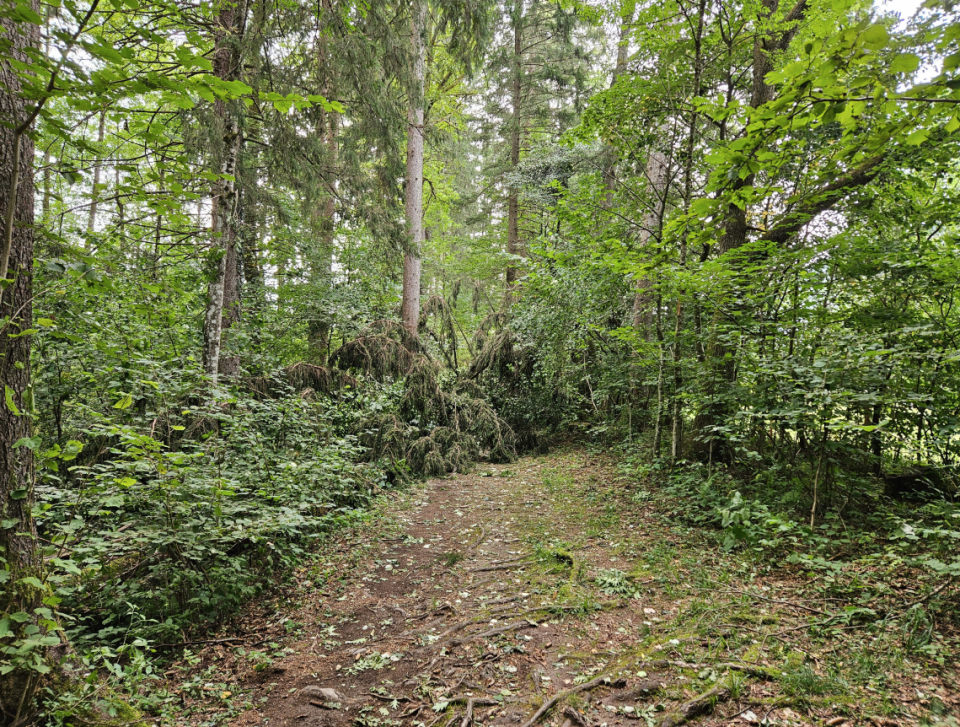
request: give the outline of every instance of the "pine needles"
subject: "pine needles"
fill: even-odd
[[[375,411],[361,418],[355,426],[355,431],[371,460],[381,460],[394,475],[403,476],[408,472],[420,475],[433,476],[465,471],[484,453],[494,462],[512,461],[516,456],[516,437],[512,429],[496,412],[476,382],[461,379],[452,371],[446,370],[430,356],[420,340],[393,321],[376,321],[368,330],[333,353],[331,362],[342,369],[355,371],[368,382],[384,386],[397,384],[402,393],[395,405],[387,411]],[[427,310],[447,320],[444,338],[454,332],[447,303],[438,297],[428,302]],[[448,351],[447,358],[455,360]]]

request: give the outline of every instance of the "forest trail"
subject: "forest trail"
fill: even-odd
[[[472,725],[598,727],[637,725],[671,727],[702,717],[702,724],[855,725],[890,727],[921,705],[914,692],[920,689],[949,707],[960,702],[948,679],[913,673],[896,685],[901,697],[827,677],[852,642],[838,654],[829,641],[810,644],[802,634],[821,606],[797,597],[796,583],[746,570],[729,579],[730,561],[694,531],[670,525],[659,499],[618,475],[613,459],[576,450],[565,450],[507,465],[479,465],[474,473],[437,479],[385,497],[375,514],[361,525],[338,534],[311,565],[300,570],[294,582],[250,609],[223,638],[180,662],[166,674],[181,704],[176,724],[293,727],[468,727]]]

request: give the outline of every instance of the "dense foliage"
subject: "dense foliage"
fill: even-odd
[[[1,260],[5,404],[0,419],[0,461],[10,472],[0,490],[0,659],[2,724],[20,719],[45,676],[90,653],[138,663],[128,649],[187,642],[281,576],[332,529],[357,519],[378,491],[412,478],[465,470],[481,457],[503,462],[569,434],[619,448],[633,477],[658,479],[696,526],[719,529],[724,548],[751,548],[832,576],[868,561],[905,569],[935,592],[959,574],[956,465],[960,454],[958,179],[960,28],[952,5],[931,1],[908,20],[856,1],[671,0],[659,3],[448,0],[170,3],[160,0],[8,2],[2,3],[4,241]]]

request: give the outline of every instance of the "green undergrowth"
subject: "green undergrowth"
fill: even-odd
[[[56,579],[70,638],[76,646],[118,646],[139,639],[162,643],[177,642],[222,620],[278,577],[288,572],[325,534],[359,518],[383,477],[375,467],[357,463],[361,450],[354,438],[336,434],[327,405],[291,395],[267,399],[232,397],[185,407],[166,422],[171,431],[191,429],[193,437],[165,442],[129,423],[94,418],[86,429],[82,451],[68,462],[52,457],[46,461],[43,485],[37,489],[43,512],[39,525],[43,537],[53,544],[69,572]]]
[[[936,518],[949,521],[955,511],[948,502],[901,509],[894,503],[858,518],[823,513],[814,528],[755,505],[757,495],[725,472],[706,477],[705,468],[686,467],[670,475],[665,468],[643,467],[598,453],[590,457],[568,449],[542,471],[539,489],[560,517],[560,521],[528,520],[527,539],[540,551],[544,573],[555,580],[555,594],[564,594],[569,603],[621,598],[643,605],[643,622],[619,627],[633,640],[630,648],[638,662],[665,660],[703,665],[686,674],[685,688],[696,694],[738,680],[758,678],[723,665],[741,664],[767,674],[764,702],[791,708],[800,713],[899,719],[907,715],[929,724],[942,724],[949,705],[924,686],[915,707],[905,713],[900,692],[911,679],[923,680],[953,667],[951,655],[957,653],[957,607],[949,578],[924,565],[931,557],[949,561],[952,537],[947,526],[933,533],[920,532],[919,518],[933,531]],[[594,551],[600,543],[613,565],[588,569],[574,582],[550,554],[560,548],[578,558],[584,547]],[[906,596],[902,591],[915,573],[923,574],[922,588]],[[914,523],[916,541],[906,537],[905,521]]]

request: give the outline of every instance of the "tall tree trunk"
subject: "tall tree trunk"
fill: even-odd
[[[234,206],[235,212],[228,229],[228,238],[225,251],[223,303],[221,326],[221,338],[241,319],[240,258],[238,251],[237,217],[236,212],[237,207],[236,202]],[[237,351],[229,351],[225,353],[221,345],[221,354],[219,358],[218,369],[219,375],[230,378],[235,378],[239,373],[240,360]]]
[[[42,219],[42,224],[47,225],[50,221],[52,186],[51,155],[48,146],[44,152],[43,162],[44,166],[43,171]]]
[[[754,42],[750,107],[756,109],[775,98],[775,88],[766,83],[765,77],[774,69],[774,55],[787,49],[797,31],[807,9],[807,0],[798,0],[782,21],[767,27],[779,8],[780,0],[762,0],[757,19],[757,31]],[[711,334],[713,341],[706,351],[706,362],[711,374],[705,378],[704,392],[707,403],[697,414],[693,427],[699,432],[702,445],[709,441],[711,457],[724,461],[729,459],[730,453],[724,442],[713,443],[713,427],[727,417],[726,405],[717,400],[717,382],[732,383],[735,377],[736,365],[735,357],[726,345],[717,340],[715,329]],[[741,247],[748,241],[748,208],[730,202],[726,209],[717,251],[721,255]],[[743,178],[734,180],[732,188],[736,191],[752,187],[755,181],[755,174],[749,174]],[[720,377],[713,376],[714,371],[720,372]]]
[[[323,115],[325,126],[323,130],[327,164],[329,168],[327,184],[327,194],[321,207],[320,232],[321,248],[319,258],[311,267],[315,278],[315,284],[329,288],[333,270],[336,223],[336,171],[339,158],[339,115],[334,111],[326,111]],[[308,334],[314,359],[321,365],[325,365],[329,354],[331,326],[329,319],[313,314],[308,326]],[[326,87],[325,93],[329,98],[330,90]]]
[[[212,232],[214,249],[208,272],[209,280],[204,325],[203,369],[214,384],[220,371],[220,356],[224,317],[225,299],[230,290],[230,280],[236,281],[235,221],[237,196],[236,175],[238,158],[242,141],[239,123],[239,105],[234,102],[228,104],[218,97],[214,106],[214,112],[221,126],[220,177],[214,187],[213,198]],[[220,7],[215,34],[214,72],[218,78],[229,81],[237,80],[240,68],[239,44],[243,34],[247,8],[245,1],[235,4],[223,0]],[[232,309],[233,301],[226,300]]]
[[[121,188],[121,174],[119,168],[115,168],[115,177],[114,184],[116,197],[117,213],[117,227],[121,237],[124,233],[125,223],[125,216],[123,200]]]
[[[427,0],[412,0],[411,13],[411,75],[412,83],[409,100],[406,172],[405,211],[409,242],[404,258],[401,315],[403,327],[416,337],[418,332],[420,310],[421,258],[424,235],[423,226],[424,105],[426,66]]]
[[[241,242],[240,246],[243,288],[245,299],[253,304],[254,308],[261,308],[265,301],[265,297],[263,273],[259,256],[259,220],[257,207],[250,193],[241,194],[240,205],[240,226]]]
[[[681,336],[684,319],[684,301],[687,292],[681,287],[677,297],[676,304],[672,358],[674,384],[672,412],[671,462],[676,463],[682,455],[683,431],[682,401],[681,394],[683,383]],[[698,112],[691,111],[687,134],[686,150],[684,162],[684,212],[688,214],[693,195],[693,168],[698,128]],[[703,51],[702,44],[707,0],[699,0],[697,23],[694,39],[694,74],[693,95],[698,98],[702,92]],[[687,258],[687,237],[685,233],[680,241],[680,267],[685,269]]]
[[[48,141],[44,149],[43,166],[42,224],[45,226],[50,223],[50,215],[52,188],[52,174],[51,165],[50,142]],[[44,34],[44,56],[50,58],[50,23],[55,11],[52,5],[46,5]]]
[[[647,184],[651,194],[650,208],[644,213],[640,237],[640,249],[646,248],[652,238],[658,239],[665,212],[666,196],[669,179],[669,161],[663,153],[657,150],[651,149],[648,155],[646,170]],[[641,332],[644,340],[650,340],[653,320],[652,301],[650,294],[651,282],[646,276],[636,279],[634,301],[634,327]]]
[[[627,10],[622,13],[616,63],[611,79],[610,87],[615,86],[619,78],[626,72],[629,53],[629,35],[633,22],[635,10],[635,3],[629,3]],[[613,205],[613,196],[616,186],[616,164],[618,160],[618,155],[614,147],[609,147],[606,152],[606,159],[604,167],[604,181],[606,189],[606,203],[608,207]]]
[[[524,5],[523,0],[517,0],[513,10],[512,19],[514,38],[514,48],[512,62],[511,111],[510,140],[510,157],[511,171],[515,171],[519,165],[521,153],[522,126],[523,34],[523,21]],[[521,254],[521,244],[519,234],[519,201],[518,190],[511,186],[508,193],[508,213],[507,254],[513,256]],[[508,306],[513,301],[517,278],[517,268],[511,258],[506,271],[506,293],[505,300]]]
[[[662,437],[665,414],[665,360],[664,349],[665,345],[663,327],[661,297],[658,292],[655,303],[656,309],[655,317],[658,358],[657,397],[657,407],[653,447],[653,458],[659,458],[662,444]]]
[[[0,403],[0,513],[5,523],[0,530],[0,557],[6,561],[0,567],[8,573],[0,594],[0,613],[29,613],[32,619],[21,625],[11,624],[19,629],[33,626],[33,609],[40,606],[42,591],[19,580],[26,577],[38,575],[39,561],[36,526],[31,516],[34,499],[34,462],[31,447],[14,445],[20,440],[32,436],[31,419],[34,407],[31,383],[31,335],[18,335],[32,327],[32,287],[34,226],[34,141],[24,132],[18,139],[14,127],[20,126],[28,120],[18,75],[5,63],[0,68],[0,115],[7,122],[0,126],[0,188],[3,192],[4,215],[13,210],[13,226],[6,278],[15,280],[0,296],[0,319],[8,321],[0,333],[0,366],[6,403]],[[15,671],[0,677],[0,720],[13,718],[36,687],[36,672]],[[17,24],[4,19],[0,23],[11,46],[6,52],[21,62],[29,63],[24,47],[38,47],[39,27],[27,22]]]
[[[105,134],[105,123],[106,113],[103,109],[99,114],[99,119],[97,143],[97,157],[94,164],[93,171],[93,180],[87,228],[87,245],[88,249],[90,245],[90,234],[95,231],[96,220],[100,193],[100,189],[102,166],[103,145]]]

